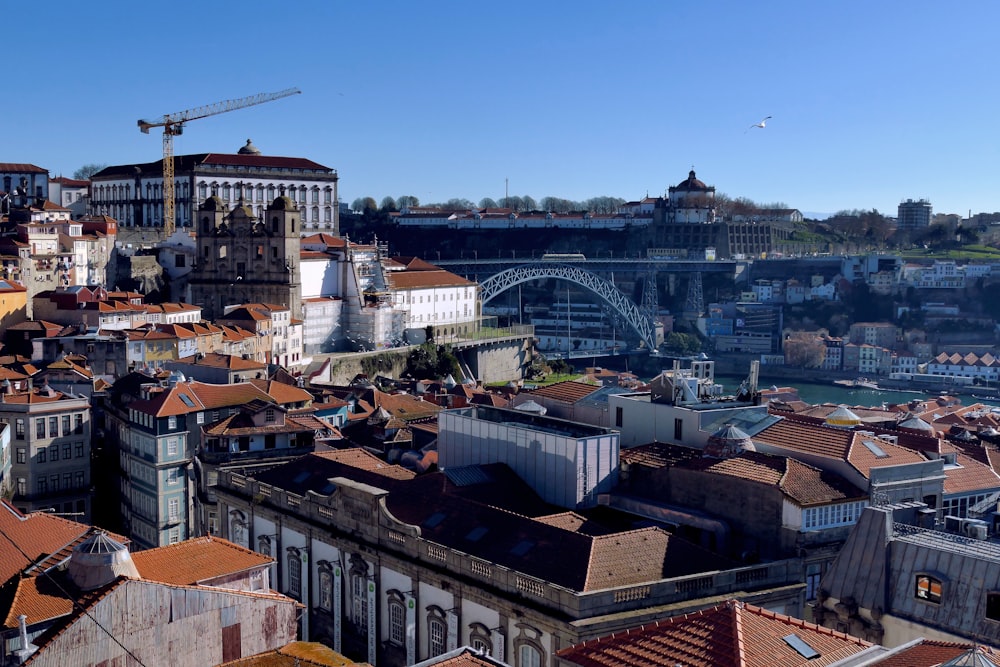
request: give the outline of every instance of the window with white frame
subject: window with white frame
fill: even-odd
[[[179,499],[175,498],[168,499],[168,520],[173,521],[177,521],[179,518]]]
[[[319,600],[319,606],[324,610],[330,612],[333,610],[333,575],[331,567],[328,562],[323,561],[318,564]]]
[[[389,641],[398,646],[404,645],[405,641],[405,607],[403,595],[397,591],[389,591],[388,597]]]
[[[802,524],[804,530],[815,530],[852,525],[856,523],[868,501],[857,501],[859,502],[845,503],[803,509]]]
[[[302,556],[298,548],[289,548],[287,555],[287,569],[288,577],[287,581],[288,587],[287,594],[297,599],[301,599],[301,590]]]
[[[446,649],[447,627],[445,619],[437,614],[431,613],[428,616],[428,657],[434,657],[444,653]]]

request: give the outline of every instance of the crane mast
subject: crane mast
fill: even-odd
[[[148,134],[151,128],[163,127],[163,231],[164,239],[169,238],[174,232],[176,219],[175,180],[175,168],[173,146],[173,137],[182,134],[186,122],[256,105],[301,93],[298,88],[291,88],[272,93],[263,93],[219,102],[165,115],[159,119],[151,120],[139,119],[137,124],[141,132]]]

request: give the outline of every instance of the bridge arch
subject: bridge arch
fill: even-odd
[[[500,294],[519,284],[537,279],[552,278],[570,281],[587,289],[616,311],[626,322],[650,351],[655,353],[657,349],[654,326],[641,309],[613,284],[590,272],[571,265],[554,263],[535,263],[522,265],[507,269],[493,275],[481,283],[482,304],[485,304]]]

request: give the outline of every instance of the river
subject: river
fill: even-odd
[[[928,398],[937,395],[913,391],[880,390],[848,388],[832,384],[824,384],[804,382],[789,382],[787,378],[770,379],[762,375],[758,385],[762,388],[789,386],[797,389],[801,400],[811,404],[831,403],[870,407],[881,406],[883,402],[887,404],[897,404],[906,403],[914,399]],[[716,381],[724,386],[727,392],[734,392],[746,377],[716,375]],[[971,396],[959,396],[964,406],[976,403],[1000,407],[1000,401],[979,399]]]

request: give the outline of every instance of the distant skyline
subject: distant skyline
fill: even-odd
[[[928,198],[935,213],[1000,212],[997,61],[995,27],[1000,21],[1000,4],[979,0],[956,4],[915,0],[905,3],[720,2],[674,3],[659,0],[489,3],[454,1],[179,2],[166,6],[110,0],[97,3],[17,3],[4,6],[8,48],[0,162],[29,162],[65,177],[87,163],[153,162],[163,156],[160,130],[141,135],[135,121],[234,98],[299,86],[304,94],[191,122],[174,143],[175,154],[237,151],[249,138],[265,154],[308,158],[339,171],[341,201],[414,195],[423,203],[503,197],[506,180],[511,195],[581,200],[604,195],[633,200],[663,194],[694,171],[722,194],[819,213],[873,208],[893,217],[901,200]],[[749,129],[768,115],[766,127]]]

